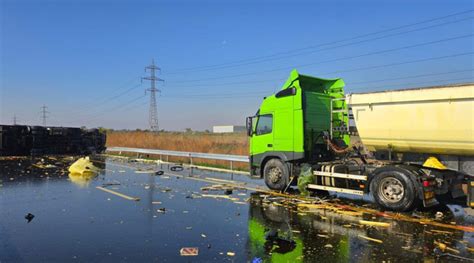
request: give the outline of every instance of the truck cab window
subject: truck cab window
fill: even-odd
[[[263,115],[259,116],[257,125],[256,130],[256,135],[261,135],[271,133],[272,131],[273,116],[270,114],[268,115]]]

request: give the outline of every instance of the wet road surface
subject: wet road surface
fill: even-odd
[[[93,161],[102,171],[96,176],[68,176],[67,167],[74,160],[69,158],[47,159],[42,161],[25,159],[0,160],[0,262],[118,262],[156,261],[163,262],[408,262],[433,261],[449,262],[473,260],[474,232],[415,222],[420,218],[448,225],[459,225],[472,226],[472,218],[465,216],[459,208],[453,208],[455,215],[445,207],[442,220],[434,221],[435,212],[419,212],[403,215],[412,218],[414,222],[389,219],[371,212],[371,205],[355,204],[353,200],[330,201],[332,203],[355,206],[355,211],[325,205],[313,206],[291,201],[287,198],[268,195],[249,190],[261,186],[262,182],[243,175],[211,172],[199,170],[168,171],[169,166],[129,161],[115,158],[101,158]],[[197,256],[180,256],[180,250],[184,247],[195,247],[200,250]],[[141,199],[133,201],[102,190],[97,187]],[[224,185],[227,181],[222,180],[234,180],[244,187],[237,189]],[[361,220],[387,223],[382,226],[370,226],[362,224]],[[25,216],[29,213],[34,216],[29,223]],[[158,170],[163,170],[166,174],[156,175]]]

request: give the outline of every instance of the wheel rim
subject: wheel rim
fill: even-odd
[[[280,169],[276,167],[272,167],[268,172],[268,178],[270,182],[275,184],[279,182],[280,181],[282,177],[282,173],[281,169]]]
[[[379,188],[379,196],[387,202],[394,203],[398,202],[403,199],[404,193],[404,187],[400,180],[396,178],[392,177],[386,177],[381,180]]]

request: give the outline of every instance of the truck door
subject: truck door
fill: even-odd
[[[255,155],[262,154],[266,152],[273,151],[273,114],[263,114],[259,115],[257,121],[255,125],[254,133],[252,137],[252,144],[251,155]]]

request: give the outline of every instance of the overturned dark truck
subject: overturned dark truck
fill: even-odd
[[[96,129],[88,129],[65,127],[48,127],[38,126],[16,125],[0,125],[0,156],[32,156],[58,154],[84,155],[89,154],[105,152],[106,134]]]
[[[397,211],[408,211],[420,205],[427,207],[443,202],[465,202],[467,195],[467,206],[474,207],[474,84],[470,83],[457,85],[354,94],[345,94],[343,79],[323,79],[302,75],[294,70],[280,92],[265,98],[255,116],[247,118],[247,131],[250,138],[250,171],[252,175],[262,177],[269,188],[276,190],[284,190],[297,180],[300,190],[318,193],[337,192],[357,195],[372,194],[376,203],[385,209]],[[350,125],[356,126],[361,143],[351,145]]]

